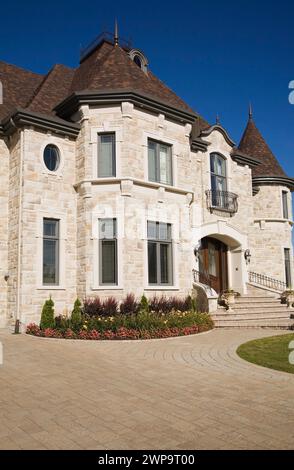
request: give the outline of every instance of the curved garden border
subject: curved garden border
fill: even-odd
[[[57,329],[48,328],[42,331],[36,324],[31,324],[27,326],[26,333],[27,335],[43,338],[63,339],[80,340],[98,340],[102,341],[109,340],[114,340],[118,341],[125,340],[138,340],[159,339],[163,339],[187,336],[194,335],[210,331],[213,329],[213,325],[210,326],[206,325],[198,325],[187,327],[181,327],[183,328],[176,327],[157,330],[139,330],[123,328],[119,328],[116,332],[109,330],[102,332],[95,330],[88,331],[84,330],[78,332],[68,329],[64,332]]]

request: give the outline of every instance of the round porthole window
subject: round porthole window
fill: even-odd
[[[43,157],[45,165],[48,170],[53,172],[57,170],[59,166],[60,162],[60,154],[58,148],[54,145],[50,144],[45,147]]]

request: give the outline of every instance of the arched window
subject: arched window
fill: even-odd
[[[132,49],[129,53],[129,56],[138,67],[147,74],[147,67],[148,63],[147,59],[144,54],[140,51],[136,49]]]
[[[227,191],[227,186],[226,163],[226,159],[220,155],[216,153],[212,153],[210,156],[210,160],[211,182],[211,191]]]
[[[141,68],[142,68],[142,63],[140,57],[137,55],[135,55],[133,60],[135,64]]]
[[[226,159],[220,155],[216,153],[212,153],[210,156],[210,161],[211,183],[211,202],[214,207],[219,207],[226,208],[227,202],[226,194],[227,190]]]

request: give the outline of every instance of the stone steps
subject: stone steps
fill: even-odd
[[[239,320],[215,321],[215,327],[218,328],[260,328],[281,329],[285,329],[287,330],[293,328],[294,322],[293,320],[286,319],[275,319],[251,320],[253,321],[247,320],[241,321]]]
[[[218,308],[217,312],[211,315],[217,328],[233,327],[246,328],[254,327],[265,328],[276,328],[289,329],[294,323],[294,309],[288,309],[286,305],[281,304],[277,294],[260,289],[258,290],[254,288],[248,294],[235,298],[235,303],[230,310],[226,310],[222,307]]]
[[[259,320],[276,319],[287,319],[287,320],[291,319],[289,313],[284,311],[262,312],[250,312],[246,313],[234,311],[224,313],[217,313],[211,317],[216,321],[225,321],[229,320],[248,321]],[[294,322],[294,318],[292,321]]]
[[[252,312],[261,312],[266,311],[264,312],[269,312],[277,310],[284,311],[289,311],[289,310],[286,305],[272,304],[264,306],[265,305],[259,305],[252,302],[252,304],[248,306],[249,305],[235,305],[232,309],[233,311],[242,312],[247,312],[245,311]]]

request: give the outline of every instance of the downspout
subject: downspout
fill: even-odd
[[[16,334],[20,324],[22,327],[20,305],[21,307],[21,263],[22,241],[22,211],[23,189],[23,166],[24,144],[24,132],[23,128],[20,132],[20,149],[19,172],[19,196],[18,219],[18,236],[17,259],[17,278],[16,313],[16,323],[15,330]]]

